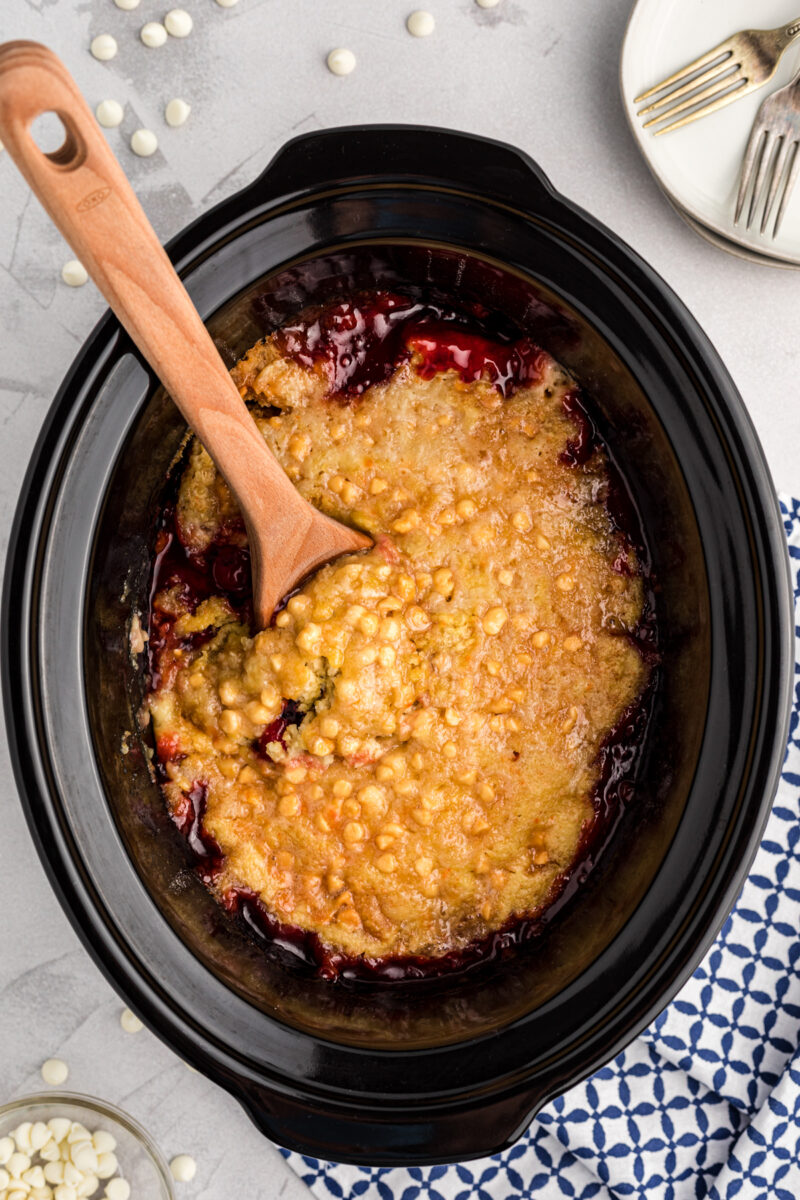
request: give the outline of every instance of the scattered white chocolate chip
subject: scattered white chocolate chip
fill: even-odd
[[[126,1007],[120,1015],[120,1024],[123,1030],[129,1033],[138,1033],[143,1028],[143,1024],[133,1011]]]
[[[107,61],[111,59],[116,55],[118,47],[115,38],[109,34],[100,34],[93,39],[90,45],[90,53],[98,60],[103,61]]]
[[[432,34],[435,28],[435,20],[433,16],[430,12],[423,10],[416,10],[407,17],[406,25],[409,33],[416,37],[426,37]]]
[[[61,1059],[47,1059],[40,1068],[43,1081],[51,1086],[58,1086],[64,1083],[68,1077],[69,1071],[67,1064]],[[67,263],[62,270],[62,279],[71,286],[79,286],[87,281],[88,275],[82,264],[77,259]]]
[[[186,10],[180,9],[173,9],[168,12],[164,19],[164,25],[169,35],[176,38],[185,38],[191,33],[193,26],[193,21],[191,16]]]
[[[185,123],[191,111],[191,107],[187,102],[180,98],[175,98],[168,102],[165,108],[165,119],[168,125],[172,127],[179,127]]]
[[[226,8],[230,8],[234,6],[239,0],[216,0],[217,4],[221,7]]]
[[[127,11],[131,11],[138,7],[140,0],[115,0],[115,3],[118,8]]]
[[[131,147],[134,153],[141,157],[148,157],[154,154],[158,147],[158,141],[154,132],[147,129],[140,129],[135,131],[131,138]]]
[[[328,68],[334,75],[344,76],[349,74],[355,69],[356,63],[356,58],[353,52],[346,48],[337,48],[330,51],[326,60]]]
[[[157,48],[163,46],[169,37],[165,26],[158,22],[148,22],[142,28],[140,32],[140,40],[147,46],[151,48]]]
[[[131,1192],[130,1184],[123,1178],[118,1177],[109,1181],[106,1185],[105,1196],[107,1200],[129,1200]]]
[[[189,1155],[183,1154],[175,1157],[170,1163],[170,1170],[175,1180],[181,1182],[189,1182],[195,1177],[197,1166],[195,1160]]]
[[[71,258],[69,262],[64,264],[61,269],[61,278],[72,288],[82,288],[89,277],[89,273],[83,264],[78,262],[78,258]],[[62,1084],[67,1077],[65,1064],[56,1058],[49,1058],[42,1068],[42,1078],[46,1084]],[[64,1079],[49,1079],[44,1072],[53,1068],[54,1063],[64,1067],[65,1072]]]
[[[500,0],[475,0],[479,7],[486,9],[496,7],[500,2]]]
[[[100,101],[94,113],[100,125],[106,128],[113,128],[119,126],[123,120],[124,112],[122,105],[118,101],[111,99]]]

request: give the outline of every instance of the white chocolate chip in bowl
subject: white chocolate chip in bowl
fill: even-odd
[[[98,61],[107,61],[113,58],[117,53],[118,48],[116,40],[111,34],[100,34],[93,39],[90,45],[90,52]]]
[[[191,111],[191,107],[185,100],[176,97],[168,102],[165,108],[165,119],[167,124],[172,127],[180,127],[185,123],[189,116]]]
[[[0,1199],[7,1200],[18,1192],[18,1200],[82,1200],[91,1196],[99,1200],[163,1200],[174,1196],[172,1177],[166,1160],[147,1134],[130,1116],[103,1101],[69,1092],[49,1092],[20,1099],[0,1108]]]
[[[329,52],[326,61],[329,70],[334,74],[340,76],[349,75],[355,69],[356,63],[356,56],[352,51],[346,48],[335,48]]]

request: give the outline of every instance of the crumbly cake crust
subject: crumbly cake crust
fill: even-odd
[[[374,549],[330,563],[307,581],[269,628],[254,635],[223,594],[192,605],[177,582],[162,589],[154,604],[171,625],[149,700],[170,810],[184,824],[188,797],[203,789],[202,824],[224,856],[212,886],[222,899],[236,887],[254,893],[277,921],[314,934],[332,951],[353,957],[438,956],[481,939],[513,918],[542,911],[556,894],[595,815],[593,802],[603,741],[646,684],[647,668],[632,637],[643,615],[643,585],[633,550],[623,543],[605,505],[609,464],[598,447],[577,467],[568,450],[577,433],[569,408],[575,382],[543,352],[537,380],[505,399],[486,377],[464,383],[456,370],[438,370],[424,379],[416,350],[391,376],[344,403],[332,396],[323,370],[294,361],[272,336],[253,347],[232,372],[266,440],[303,495],[320,509],[373,535]],[[180,537],[191,553],[202,554],[227,530],[238,540],[236,506],[205,450],[195,440],[180,485],[175,517]]]

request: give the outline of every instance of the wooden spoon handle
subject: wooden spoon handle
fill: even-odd
[[[156,236],[127,179],[66,67],[54,53],[36,42],[18,41],[0,45],[0,139],[31,187],[211,455],[237,497],[248,497],[248,526],[263,520],[278,545],[283,538],[282,523],[296,536],[314,519],[313,510],[303,501],[264,442],[201,319]],[[67,130],[61,149],[45,155],[36,145],[29,127],[36,117],[53,110]],[[264,496],[263,512],[253,511],[252,497]]]

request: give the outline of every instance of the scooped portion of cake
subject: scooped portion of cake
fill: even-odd
[[[547,353],[527,340],[498,342],[401,297],[380,294],[319,309],[255,345],[232,371],[264,437],[302,494],[323,511],[372,535],[374,549],[326,564],[290,597],[270,628],[254,634],[249,618],[246,538],[231,494],[200,443],[190,443],[175,500],[162,521],[151,615],[151,710],[167,805],[198,853],[214,861],[203,877],[227,908],[245,894],[281,925],[315,936],[328,953],[346,960],[444,956],[545,908],[556,898],[594,827],[603,745],[645,689],[650,671],[635,637],[644,609],[644,584],[635,548],[609,512],[609,463],[583,409],[575,382]]]

